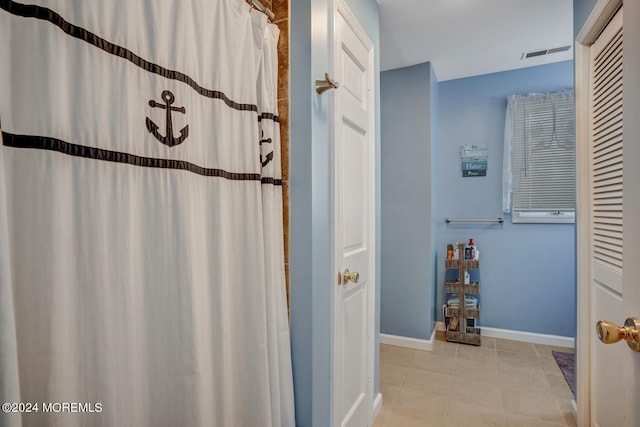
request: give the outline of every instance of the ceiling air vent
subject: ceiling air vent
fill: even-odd
[[[553,48],[548,50],[547,54],[549,54],[567,51],[572,47],[569,45],[565,46],[564,46]]]
[[[572,47],[569,45],[563,46],[554,48],[538,50],[523,53],[523,54],[521,59],[528,59],[532,58],[546,55],[561,52],[567,51]]]

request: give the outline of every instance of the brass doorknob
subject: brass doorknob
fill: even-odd
[[[348,269],[345,269],[344,273],[339,274],[339,284],[347,284],[350,280],[354,283],[358,283],[359,277],[359,273],[357,272],[351,272],[350,273]]]
[[[605,344],[610,344],[615,343],[624,339],[632,350],[640,353],[640,320],[634,317],[632,318],[627,318],[623,328],[611,322],[599,320],[596,325],[596,330],[598,338]]]

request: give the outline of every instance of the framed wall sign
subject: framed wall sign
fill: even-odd
[[[488,149],[486,144],[479,145],[474,144],[464,145],[460,149],[462,177],[475,177],[486,176],[487,169]]]

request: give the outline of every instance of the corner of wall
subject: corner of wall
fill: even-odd
[[[381,196],[382,233],[381,310],[381,333],[403,337],[428,340],[432,333],[435,314],[436,266],[434,189],[435,185],[432,173],[433,165],[437,160],[434,154],[435,143],[434,118],[438,106],[432,95],[437,89],[431,63],[424,63],[382,73],[381,85],[382,97],[382,108],[381,150],[383,154],[381,171],[382,175]]]
[[[311,195],[312,180],[309,165],[312,160],[310,143],[312,124],[310,79],[312,75],[311,68],[311,27],[310,23],[311,9],[311,1],[296,0],[289,3],[289,24],[290,38],[289,55],[290,69],[296,69],[296,73],[290,73],[290,106],[289,110],[290,136],[289,157],[290,155],[289,180],[296,184],[289,188],[290,210],[289,214],[290,282],[290,305],[292,358],[294,382],[296,424],[302,426],[311,426],[313,406],[313,326],[310,314],[313,308],[312,285],[308,275],[312,268],[311,227],[312,210]]]
[[[430,91],[430,122],[431,142],[430,146],[431,154],[431,179],[430,183],[431,189],[431,236],[430,234],[432,252],[431,256],[432,268],[431,308],[432,332],[434,330],[438,314],[436,302],[436,298],[438,271],[439,262],[438,261],[438,221],[439,179],[438,142],[438,81],[433,64],[429,62],[430,77],[429,75]]]

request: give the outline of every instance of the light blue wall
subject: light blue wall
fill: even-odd
[[[335,275],[332,269],[330,180],[332,175],[330,162],[329,137],[329,111],[331,92],[319,97],[313,89],[313,81],[331,69],[327,24],[334,0],[296,0],[290,2],[290,245],[290,280],[291,332],[296,414],[296,426],[332,426],[330,416],[332,411],[331,376],[332,347],[331,288]],[[346,0],[348,5],[375,45],[376,59],[375,70],[376,80],[375,91],[379,95],[379,19],[378,6],[376,0]],[[376,208],[376,234],[379,235],[379,202]],[[376,96],[376,123],[379,123],[379,96]],[[376,368],[374,385],[377,393],[379,373]],[[376,133],[376,148],[379,155],[379,127]],[[379,297],[379,268],[375,290]],[[379,196],[380,186],[379,179],[375,189]],[[376,325],[379,325],[379,311],[376,311]],[[380,357],[376,352],[376,366]]]
[[[312,267],[312,195],[311,191],[312,179],[311,127],[312,119],[312,108],[310,84],[311,72],[311,0],[291,2],[290,7],[290,103],[290,210],[289,214],[290,234],[290,301],[291,335],[296,421],[297,426],[311,426],[313,391],[312,370],[313,364],[312,337],[312,290],[313,282],[309,273]]]
[[[438,185],[440,189],[438,204],[438,259],[440,265],[446,254],[446,244],[473,238],[481,252],[481,317],[480,324],[487,327],[575,337],[575,225],[555,224],[512,224],[510,216],[506,216],[503,225],[446,225],[444,218],[496,218],[502,216],[502,159],[506,97],[516,93],[549,92],[573,87],[573,61],[559,63],[444,82],[439,85],[439,161]],[[487,177],[461,178],[459,150],[462,144],[487,144],[489,149]],[[438,307],[442,306],[445,298],[444,289],[445,273],[443,268],[438,268]],[[442,319],[442,312],[438,309],[438,319]]]
[[[435,127],[432,123],[432,114],[436,109],[437,83],[430,62],[409,67],[383,72],[381,77],[382,185],[382,240],[381,322],[380,327],[381,333],[421,339],[429,339],[433,330],[434,308],[435,271],[433,207],[437,199],[432,189],[434,181],[433,156]]]

